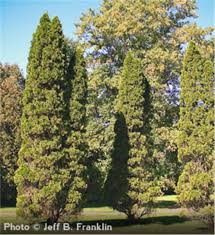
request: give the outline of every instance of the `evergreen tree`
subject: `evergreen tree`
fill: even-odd
[[[59,20],[56,16],[51,23],[47,12],[41,17],[39,25],[33,37],[29,58],[26,85],[23,96],[23,113],[21,123],[22,145],[19,152],[18,169],[15,177],[18,193],[17,202],[18,214],[25,218],[46,218],[48,222],[52,223],[57,221],[64,206],[63,200],[64,192],[69,176],[69,172],[65,169],[66,167],[64,145],[67,133],[65,120],[69,119],[66,117],[65,86],[67,83],[65,76],[65,51],[64,38]]]
[[[123,114],[119,112],[116,115],[116,121],[114,127],[115,138],[113,146],[111,167],[109,171],[105,185],[105,198],[108,204],[109,204],[115,209],[122,212],[127,213],[127,205],[126,207],[127,200],[126,193],[128,189],[128,166],[127,164],[129,155],[129,147],[128,132],[126,123],[125,118]]]
[[[213,160],[212,156],[213,148],[213,134],[213,109],[214,105],[213,92],[213,81],[214,77],[213,70],[213,63],[210,61],[205,61],[194,42],[190,42],[184,58],[180,86],[181,90],[180,95],[180,118],[179,125],[178,148],[178,156],[180,161],[184,164],[184,168],[179,180],[177,188],[178,196],[180,203],[184,206],[193,209],[198,212],[201,217],[205,219],[211,224],[213,224],[213,174],[212,170]]]
[[[66,203],[66,214],[75,214],[79,212],[81,208],[86,187],[87,182],[86,181],[86,139],[85,135],[86,121],[86,111],[87,89],[87,78],[84,58],[80,49],[76,48],[75,52],[71,60],[70,67],[71,68],[70,72],[71,91],[69,109],[70,107],[70,129],[69,136],[67,140],[68,151],[69,161],[68,159],[69,165],[68,171],[70,172],[70,186],[68,189],[68,193]]]
[[[128,184],[127,191],[124,191],[124,197],[126,201],[124,203],[125,207],[122,211],[126,213],[129,219],[137,219],[150,212],[151,210],[154,197],[158,195],[159,191],[159,187],[156,186],[153,176],[152,161],[150,150],[151,146],[149,137],[150,135],[150,127],[149,123],[150,115],[150,100],[149,96],[150,90],[146,79],[143,74],[142,69],[141,61],[135,57],[135,55],[129,52],[124,62],[122,74],[122,80],[119,89],[118,102],[117,109],[124,115],[126,124],[128,129],[129,147],[128,160],[127,164],[128,170],[128,174],[127,178]],[[115,176],[116,181],[119,176]]]

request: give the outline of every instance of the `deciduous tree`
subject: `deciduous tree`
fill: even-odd
[[[18,152],[20,148],[21,142],[20,128],[20,124],[22,109],[22,93],[24,86],[24,79],[22,73],[17,65],[0,64],[0,102],[0,158],[1,180],[1,202],[3,206],[4,204],[11,205],[15,204],[16,193],[14,181],[14,174],[17,167]]]

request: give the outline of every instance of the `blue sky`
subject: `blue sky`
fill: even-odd
[[[25,70],[32,34],[35,30],[41,15],[47,10],[51,18],[56,15],[61,19],[65,35],[69,37],[74,37],[75,28],[74,24],[78,22],[82,12],[85,12],[88,8],[98,9],[102,1],[103,0],[0,0],[0,19],[1,25],[0,34],[0,50],[1,62],[17,63],[25,73]],[[205,27],[214,25],[214,13],[213,11],[215,0],[197,0],[198,12],[199,18],[196,20],[198,25]]]

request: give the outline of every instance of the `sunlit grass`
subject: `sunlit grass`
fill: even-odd
[[[191,233],[202,234],[206,234],[213,233],[207,227],[207,226],[200,221],[189,218],[189,212],[185,209],[180,207],[177,203],[177,197],[174,195],[170,195],[166,196],[163,196],[156,199],[155,207],[152,213],[134,224],[130,224],[127,220],[124,214],[114,210],[110,207],[100,207],[84,208],[81,214],[76,218],[71,218],[66,221],[75,224],[78,220],[86,224],[94,224],[97,222],[103,222],[114,227],[112,233],[161,233],[165,234],[182,233],[193,234]],[[25,221],[20,220],[22,219],[16,217],[16,208],[0,208],[0,217],[1,224],[8,222],[16,224],[23,223],[28,223]],[[65,231],[60,231],[61,234]]]

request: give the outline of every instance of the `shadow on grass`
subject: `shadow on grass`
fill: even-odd
[[[178,202],[173,201],[159,201],[154,203],[154,208],[166,208],[171,209],[180,208],[180,205],[176,203]],[[98,202],[100,203],[96,202],[98,203],[88,203],[84,205],[84,207],[91,208],[106,207],[108,206],[107,203],[103,202]]]
[[[166,208],[171,209],[175,208],[173,209],[180,208],[180,205],[173,201],[158,201],[160,202],[155,202],[154,204],[154,208]]]
[[[182,223],[186,221],[187,219],[183,217],[177,216],[160,216],[156,217],[152,217],[140,219],[132,222],[125,219],[120,219],[102,220],[93,220],[89,221],[89,220],[86,221],[82,220],[71,223],[72,226],[76,225],[77,222],[83,223],[85,225],[93,225],[97,223],[105,223],[114,227],[122,227],[132,225],[144,225],[158,223],[158,224],[167,225],[178,223]]]
[[[107,203],[103,202],[97,202],[95,203],[92,202],[84,204],[84,208],[92,208],[107,207],[108,206]]]

